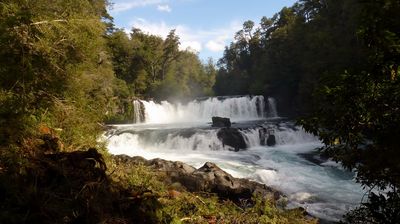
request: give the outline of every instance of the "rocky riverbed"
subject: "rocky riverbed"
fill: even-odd
[[[175,162],[156,158],[158,159],[147,160],[139,156],[131,157],[124,155],[113,156],[114,163],[118,165],[122,163],[136,165],[144,165],[157,172],[162,172],[164,175],[163,181],[169,185],[180,185],[190,192],[205,192],[214,193],[220,197],[229,199],[233,201],[238,201],[242,199],[249,199],[254,195],[272,198],[277,201],[283,194],[263,184],[246,179],[240,178],[236,178],[224,171],[215,164],[207,161],[203,166],[197,169],[182,162],[175,161]]]

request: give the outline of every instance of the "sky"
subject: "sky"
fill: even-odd
[[[291,6],[297,1],[293,0],[111,0],[112,5],[109,9],[109,13],[113,16],[115,25],[120,28],[122,28],[128,33],[133,27],[141,29],[143,32],[160,36],[165,39],[170,30],[175,29],[177,34],[180,38],[180,50],[188,49],[197,52],[203,61],[210,57],[215,61],[222,57],[224,48],[232,41],[235,33],[241,29],[244,21],[251,20],[258,24],[260,20],[263,16],[271,17],[281,9],[286,6]]]

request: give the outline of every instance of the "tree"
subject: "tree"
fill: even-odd
[[[393,0],[378,1],[374,0],[361,1],[327,0],[323,1],[303,0],[290,7],[284,8],[270,19],[265,17],[261,19],[260,27],[249,38],[247,34],[251,24],[246,24],[242,30],[238,31],[233,42],[225,49],[223,57],[219,62],[220,66],[214,88],[217,94],[239,94],[246,93],[261,94],[277,97],[278,106],[283,113],[290,116],[307,116],[300,123],[309,131],[319,136],[325,144],[323,151],[349,169],[357,171],[357,180],[366,187],[387,191],[380,194],[370,193],[370,200],[349,216],[348,220],[363,220],[370,223],[395,222],[399,219],[399,171],[400,157],[397,148],[399,136],[399,88],[399,52],[400,40],[399,36],[400,26],[398,12],[400,2]]]
[[[203,65],[195,53],[188,51],[181,51],[178,58],[171,63],[167,72],[164,80],[160,80],[160,82],[153,86],[150,94],[157,99],[164,100],[162,99],[175,100],[187,100],[195,97],[208,95],[212,95],[212,86],[214,85],[215,73],[215,68],[212,61],[209,61],[207,65]]]
[[[213,87],[215,82],[217,71],[216,65],[215,64],[212,58],[208,58],[207,62],[204,66],[203,64],[204,70],[204,74],[201,79],[200,81],[203,88],[203,95],[207,95],[210,96],[214,94],[212,87]]]
[[[116,77],[125,81],[128,83],[132,83],[134,81],[135,77],[133,73],[129,68],[130,68],[131,61],[134,53],[132,43],[127,35],[124,31],[119,29],[116,29],[110,33],[107,37],[107,44],[110,52],[114,70]]]
[[[99,129],[95,123],[101,121],[107,111],[113,93],[110,84],[113,77],[111,67],[106,63],[107,57],[103,36],[105,32],[105,25],[102,21],[105,15],[106,2],[102,0],[92,1],[58,1],[51,4],[47,0],[29,1],[15,1],[5,0],[0,3],[0,41],[1,45],[0,54],[0,101],[1,105],[0,114],[0,142],[5,145],[19,143],[34,133],[34,128],[45,122],[48,126],[62,130],[60,135],[68,146],[73,140],[77,144],[86,144],[95,142],[95,135],[89,134],[92,138],[84,140],[84,133],[96,133]]]
[[[215,88],[218,94],[260,94],[275,97],[281,112],[284,116],[294,117],[306,114],[313,110],[313,104],[310,100],[319,81],[330,74],[335,74],[344,70],[359,71],[361,67],[368,65],[364,52],[366,48],[357,41],[356,28],[359,18],[359,8],[354,5],[354,1],[333,0],[317,1],[296,2],[292,7],[286,7],[270,18],[262,17],[259,26],[250,29],[252,23],[246,22],[242,30],[238,31],[235,36],[235,40],[226,49],[219,63],[220,68],[218,74]],[[223,85],[227,82],[231,82],[230,89]],[[251,35],[247,34],[252,30]]]
[[[366,187],[380,192],[369,191],[369,201],[364,203],[352,213],[347,216],[347,223],[396,223],[400,218],[400,191],[400,153],[398,149],[398,140],[400,136],[400,115],[399,111],[400,99],[400,72],[399,68],[400,50],[400,18],[396,12],[400,9],[400,2],[393,0],[377,1],[369,0],[361,2],[356,1],[356,6],[360,9],[358,30],[357,34],[362,43],[367,49],[366,54],[368,58],[369,66],[363,67],[361,71],[348,71],[336,76],[331,76],[323,82],[316,96],[317,108],[313,114],[301,121],[305,129],[319,136],[325,145],[323,151],[347,168],[356,170],[357,180]]]
[[[175,34],[175,30],[174,29],[169,32],[169,33],[164,41],[163,46],[162,64],[161,77],[162,81],[165,77],[165,73],[166,73],[171,62],[177,59],[179,55],[179,46],[180,42],[179,41],[179,37]]]
[[[135,59],[140,61],[143,65],[150,76],[153,83],[159,78],[162,65],[161,64],[163,53],[163,40],[161,37],[153,35],[147,35],[143,33],[137,29],[133,29],[131,35],[131,41],[133,42],[135,51],[134,50],[135,55]]]
[[[175,34],[175,30],[171,30],[165,39],[158,36],[144,33],[139,29],[133,27],[129,39],[122,30],[115,29],[112,33],[108,34],[108,45],[113,57],[113,65],[117,77],[125,81],[131,92],[130,100],[134,97],[144,97],[155,98],[160,100],[182,98],[188,98],[204,94],[213,95],[211,87],[214,83],[214,74],[211,68],[211,64],[203,65],[196,54],[186,51],[179,50],[179,37]]]

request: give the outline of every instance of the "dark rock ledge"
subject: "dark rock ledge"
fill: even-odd
[[[168,184],[173,184],[178,183],[189,191],[192,192],[204,192],[215,193],[220,197],[229,199],[233,201],[238,201],[242,199],[250,199],[255,194],[265,197],[269,197],[278,200],[283,194],[263,184],[245,179],[232,177],[231,175],[224,171],[215,164],[207,161],[201,168],[197,169],[182,162],[174,162],[161,159],[157,159],[147,160],[140,156],[132,157],[124,155],[118,155],[113,157],[116,164],[142,164],[151,168],[159,172],[164,172],[165,174],[164,182]]]

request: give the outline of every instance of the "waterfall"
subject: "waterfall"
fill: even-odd
[[[144,112],[143,103],[139,100],[135,100],[133,101],[134,123],[140,123],[144,122],[145,118],[144,117]]]
[[[110,138],[108,147],[110,152],[114,154],[123,154],[132,155],[137,150],[142,150],[145,155],[147,151],[152,151],[159,149],[170,150],[188,151],[192,150],[201,151],[212,151],[228,149],[228,146],[224,146],[217,136],[217,130],[198,130],[194,133],[190,135],[184,132],[178,132],[172,131],[168,133],[164,133],[158,130],[151,131],[148,131],[133,133],[126,132],[115,135]]]
[[[268,116],[271,117],[279,117],[277,111],[275,99],[271,97],[268,97]]]
[[[305,132],[302,128],[284,119],[264,119],[268,118],[279,118],[274,98],[265,98],[261,96],[230,96],[228,97],[216,97],[197,99],[185,104],[178,103],[174,104],[166,101],[159,102],[139,100],[133,101],[134,122],[141,124],[129,125],[117,125],[105,133],[104,137],[107,141],[108,151],[113,154],[125,154],[131,156],[141,156],[147,159],[159,158],[176,161],[182,161],[198,168],[206,162],[213,162],[232,175],[236,177],[252,179],[269,185],[290,196],[288,206],[296,207],[300,206],[307,207],[307,211],[314,216],[335,221],[360,201],[364,194],[360,186],[352,181],[354,174],[346,172],[340,168],[340,164],[325,160],[317,155],[315,148],[323,146],[317,137]],[[212,116],[228,117],[233,121],[231,129],[211,127],[210,122]],[[267,146],[268,138],[273,133],[277,143],[273,146]],[[236,130],[232,132],[222,133],[228,130]]]
[[[232,97],[226,98],[216,97],[212,97],[201,100],[194,100],[186,104],[179,103],[175,104],[165,101],[158,103],[151,101],[145,101],[141,100],[140,103],[143,105],[144,111],[145,122],[150,124],[185,122],[209,122],[212,116],[228,117],[233,121],[253,120],[262,119],[266,117],[264,96],[240,96],[238,97]],[[136,110],[135,112],[135,117],[138,117]],[[134,122],[138,123],[137,120]]]
[[[233,149],[228,146],[224,146],[221,141],[217,136],[218,129],[209,129],[188,128],[184,129],[151,129],[137,130],[133,131],[128,129],[130,131],[122,130],[119,133],[111,137],[109,147],[111,153],[116,154],[122,154],[124,153],[130,155],[136,152],[131,149],[140,149],[144,151],[161,149],[164,150],[181,150],[185,151],[189,150],[212,151]],[[276,136],[277,145],[287,145],[300,144],[310,142],[317,142],[318,138],[306,132],[301,128],[290,125],[280,127],[268,125],[239,130],[246,144],[247,148],[258,147],[266,144],[262,141],[267,137],[268,133],[261,131],[264,129],[272,129]],[[132,150],[128,153],[124,150],[121,151],[121,145],[124,145],[123,149],[128,148]]]

